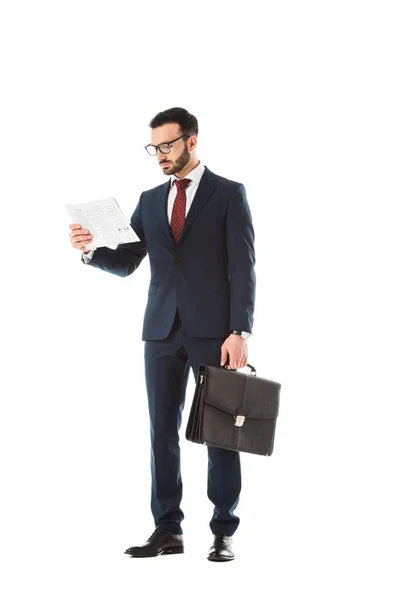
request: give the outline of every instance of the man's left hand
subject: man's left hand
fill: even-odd
[[[224,366],[227,361],[228,355],[229,353],[229,367],[235,370],[246,366],[247,364],[248,353],[247,342],[239,335],[231,334],[225,341],[221,347],[221,366]]]

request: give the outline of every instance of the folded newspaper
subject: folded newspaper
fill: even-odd
[[[100,200],[77,204],[65,204],[73,223],[78,223],[92,234],[93,238],[91,242],[85,244],[86,249],[90,250],[105,246],[115,249],[120,244],[131,242],[139,241],[139,238],[132,228],[122,212],[115,198],[109,198],[104,200]]]

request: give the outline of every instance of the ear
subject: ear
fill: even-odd
[[[195,136],[190,136],[192,137],[188,138],[189,148],[190,151],[192,151],[196,148],[197,144],[197,137]]]

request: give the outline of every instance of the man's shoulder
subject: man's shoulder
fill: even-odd
[[[235,180],[216,174],[206,167],[205,175],[207,171],[207,173],[210,178],[217,180],[219,184],[232,188],[237,188],[241,186],[243,184]]]
[[[154,187],[143,191],[143,195],[148,195],[150,196],[155,195],[161,191],[163,190],[165,191],[169,183],[169,181],[168,181]]]
[[[235,180],[233,180],[215,173],[206,166],[203,175],[203,176],[211,180],[215,180],[222,186],[236,189],[243,185],[243,184]],[[169,187],[170,180],[168,178],[168,181],[151,188],[143,191],[143,195],[147,197],[156,196],[160,193],[165,192]]]

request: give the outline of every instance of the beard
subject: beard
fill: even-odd
[[[185,143],[184,149],[179,157],[175,161],[171,161],[170,160],[171,164],[166,166],[166,167],[161,165],[163,172],[168,175],[175,174],[183,169],[190,160],[191,155]],[[165,160],[168,160],[167,156]]]

